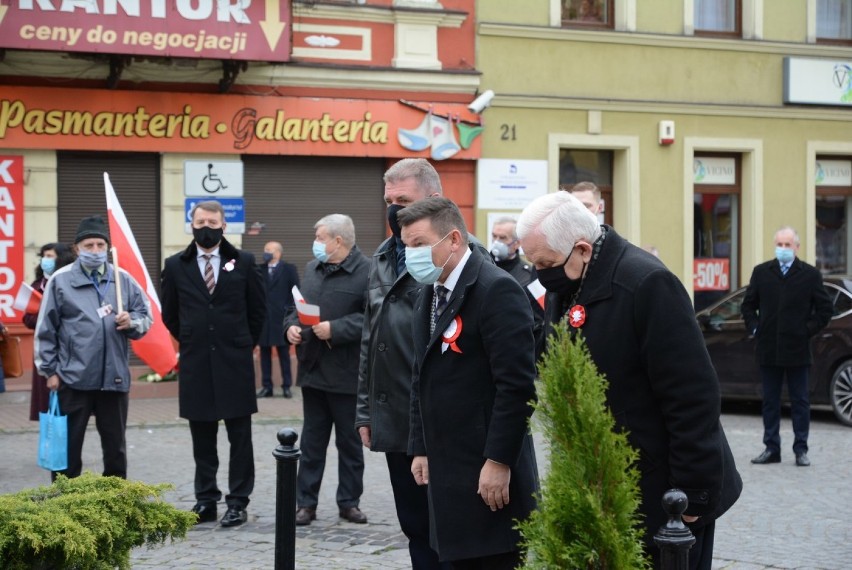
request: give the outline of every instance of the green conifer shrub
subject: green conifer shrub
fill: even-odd
[[[637,512],[640,500],[638,485],[639,473],[633,466],[639,455],[629,444],[625,433],[616,433],[614,420],[606,405],[607,380],[598,373],[580,332],[573,339],[562,323],[548,341],[548,349],[539,366],[538,400],[534,417],[540,424],[550,452],[550,468],[543,481],[537,510],[519,526],[528,555],[526,569],[553,569],[618,570],[649,568],[649,563],[643,554],[641,520]]]
[[[168,539],[184,538],[197,519],[194,513],[181,511],[161,499],[161,494],[172,486],[164,484],[153,485],[111,477],[104,477],[88,472],[73,480],[59,475],[54,484],[0,496],[0,559],[2,568],[12,570],[36,569],[125,570],[130,568],[130,550],[141,545],[154,546],[162,544]]]

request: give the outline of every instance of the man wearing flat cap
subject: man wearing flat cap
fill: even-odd
[[[71,478],[80,475],[82,468],[81,454],[86,430],[90,416],[94,414],[103,452],[103,476],[127,477],[127,468],[125,434],[131,378],[128,361],[129,340],[138,339],[145,335],[152,323],[150,304],[141,287],[128,273],[118,270],[107,261],[109,238],[107,224],[101,216],[90,216],[79,223],[75,241],[79,256],[74,263],[58,269],[47,283],[40,308],[34,340],[35,364],[40,374],[47,378],[47,388],[58,393],[61,413],[68,417],[68,469],[58,472]],[[121,304],[117,297],[118,288],[121,294]]]

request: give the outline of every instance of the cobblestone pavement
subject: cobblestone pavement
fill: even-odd
[[[753,466],[748,459],[761,451],[761,421],[758,412],[740,409],[723,414],[723,422],[745,483],[743,497],[717,524],[714,570],[815,569],[832,570],[852,567],[852,527],[845,516],[852,504],[850,437],[852,430],[836,423],[829,414],[815,413],[810,436],[812,468],[795,468],[792,452],[786,451],[781,465]],[[186,540],[154,549],[136,549],[132,555],[133,569],[266,569],[274,566],[275,462],[271,454],[277,444],[276,433],[282,427],[301,429],[301,404],[298,389],[293,400],[278,398],[261,400],[254,424],[254,440],[257,476],[247,525],[226,530],[213,523],[201,524],[190,531]],[[370,520],[366,526],[349,523],[339,518],[334,498],[337,478],[336,452],[331,445],[315,523],[297,529],[296,568],[340,570],[410,568],[405,537],[399,531],[383,455],[366,452],[365,489],[360,506]],[[131,400],[128,433],[129,477],[151,483],[169,482],[176,486],[165,498],[180,508],[189,509],[194,503],[192,488],[193,468],[190,439],[186,423],[178,418],[176,399]],[[28,405],[25,393],[0,394],[0,494],[49,482],[48,474],[34,465],[38,434],[36,423],[27,421]],[[84,449],[84,466],[97,472],[101,469],[97,433],[91,430]],[[793,438],[788,418],[784,419],[781,433],[788,450]],[[220,457],[227,457],[224,429],[220,431]],[[220,476],[220,488],[227,489],[225,461]],[[547,466],[540,440],[540,464]]]

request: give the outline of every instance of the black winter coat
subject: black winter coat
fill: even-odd
[[[331,337],[328,342],[318,339],[310,328],[300,324],[295,308],[288,313],[284,327],[297,326],[302,327],[302,342],[296,347],[299,385],[335,393],[355,395],[357,388],[358,366],[369,266],[369,262],[355,245],[351,251],[335,271],[327,271],[327,265],[316,260],[308,261],[300,290],[306,303],[320,305],[320,321],[329,321],[331,326]]]
[[[418,298],[412,323],[416,361],[412,377],[409,455],[427,456],[429,471],[428,492],[431,518],[435,529],[430,541],[442,561],[481,557],[517,550],[520,534],[514,529],[517,520],[524,520],[536,506],[534,495],[538,490],[538,475],[532,440],[527,425],[535,398],[535,376],[533,322],[527,297],[512,277],[492,264],[487,257],[474,250],[466,262],[444,312],[438,320],[432,335],[429,330],[434,287],[425,286]],[[480,472],[487,458],[511,466],[510,503],[493,513],[477,492]],[[443,346],[442,336],[454,321],[458,323],[456,345],[459,351]]]
[[[261,274],[264,278],[266,289],[267,312],[265,322],[261,332],[258,344],[265,347],[288,345],[286,338],[284,326],[284,320],[287,315],[294,305],[292,286],[299,286],[299,277],[295,266],[291,264],[280,261],[270,276],[269,265],[265,263],[259,266]]]
[[[586,317],[581,329],[594,363],[608,381],[607,403],[618,428],[628,431],[628,441],[640,454],[637,467],[640,471],[641,513],[644,517],[646,552],[659,553],[651,537],[667,521],[660,503],[664,491],[674,487],[684,490],[690,502],[686,514],[701,517],[693,526],[703,525],[724,513],[740,496],[742,482],[720,422],[720,396],[718,380],[696,320],[691,300],[679,280],[654,256],[629,243],[607,226],[608,233],[597,258],[589,267],[576,302],[585,308]],[[558,322],[565,314],[568,303],[558,295],[549,293],[546,299],[546,323]]]
[[[823,285],[822,276],[816,268],[796,258],[785,276],[781,271],[779,262],[773,259],[758,265],[754,268],[741,308],[747,331],[756,334],[756,357],[760,366],[805,366],[811,364],[810,339],[828,324],[833,314],[833,305]]]
[[[166,260],[161,279],[162,320],[170,332],[180,342],[179,379],[179,405],[181,417],[196,421],[214,421],[247,416],[257,412],[253,352],[265,319],[266,307],[263,280],[252,254],[238,249],[223,238],[219,249],[221,261],[217,283],[212,297],[208,291],[197,262],[197,248],[194,241],[184,252],[171,256]],[[234,263],[230,271],[225,267],[231,259]]]

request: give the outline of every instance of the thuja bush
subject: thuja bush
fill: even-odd
[[[12,570],[35,569],[77,569],[81,570],[130,569],[130,549],[143,545],[154,546],[163,544],[167,539],[183,538],[196,521],[196,514],[181,511],[163,500],[160,495],[171,486],[165,484],[153,485],[111,477],[103,477],[90,473],[85,473],[78,478],[70,479],[60,475],[52,485],[29,489],[0,497],[0,566]]]
[[[526,569],[582,569],[619,570],[651,567],[643,554],[641,521],[637,512],[639,506],[638,471],[633,467],[638,454],[629,444],[625,434],[616,432],[614,420],[605,403],[607,381],[597,371],[581,334],[572,337],[563,325],[558,327],[539,366],[538,400],[534,417],[541,427],[550,450],[550,468],[543,481],[537,509],[527,520],[519,525],[528,554]]]

